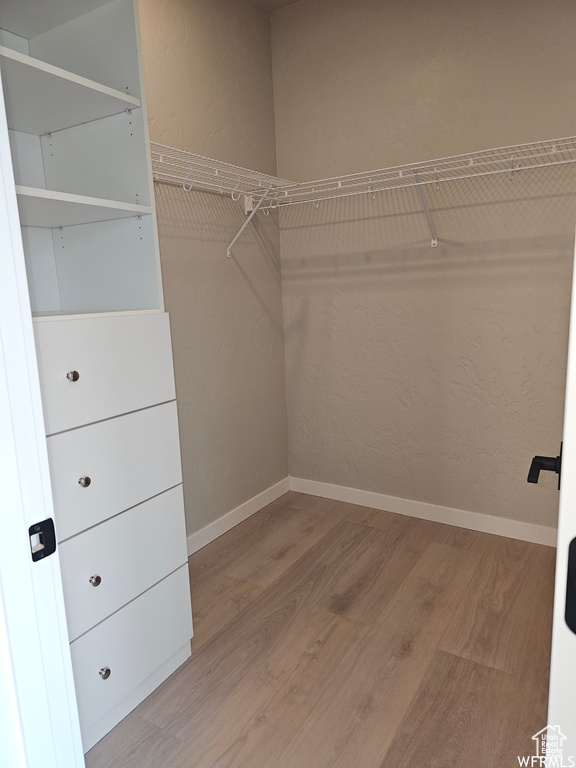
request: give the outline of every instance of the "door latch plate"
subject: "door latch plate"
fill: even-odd
[[[29,529],[29,535],[32,560],[35,562],[53,554],[56,550],[56,537],[53,519],[49,518],[43,521],[33,524]]]

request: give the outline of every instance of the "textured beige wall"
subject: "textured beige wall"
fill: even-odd
[[[378,194],[376,201],[353,199],[282,211],[281,231],[289,427],[289,467],[292,475],[547,525],[555,525],[558,499],[555,477],[546,473],[538,487],[525,482],[532,454],[555,454],[561,440],[574,221],[576,177],[571,169],[457,184],[427,191],[441,242],[431,250],[426,221],[416,192]],[[575,111],[576,15],[570,2],[468,2],[308,0],[273,13],[274,81],[279,175],[308,179],[573,133]]]
[[[576,118],[574,91],[576,20],[573,0],[354,0],[307,0],[272,13],[275,99],[279,175],[308,180],[506,145],[572,135]]]
[[[156,184],[156,198],[165,299],[171,321],[180,425],[187,526],[190,535],[287,475],[287,434],[278,223],[274,217],[262,218],[248,229],[229,260],[225,249],[245,219],[241,204],[225,197]],[[270,40],[267,12],[237,0],[140,0],[144,63],[152,140],[267,172],[275,172]]]
[[[237,245],[232,259],[226,258],[226,247],[245,219],[242,209],[229,198],[203,193],[187,193],[176,187],[157,185],[156,194],[166,307],[170,311],[180,425],[188,533],[192,533],[287,476],[287,431],[278,225],[271,217],[258,219]]]
[[[271,174],[276,171],[269,12],[245,0],[139,0],[145,75],[151,136],[151,140]]]

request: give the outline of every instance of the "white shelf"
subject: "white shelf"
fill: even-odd
[[[104,317],[112,317],[151,314],[158,314],[164,311],[160,309],[145,309],[141,310],[129,310],[107,311],[96,312],[91,310],[77,311],[71,312],[67,310],[60,310],[41,312],[32,312],[32,318],[33,323],[68,320],[74,321],[80,316],[84,319],[100,319]]]
[[[269,202],[264,208],[272,208],[289,205],[310,204],[317,206],[322,201],[355,196],[374,197],[377,193],[415,187],[421,191],[427,186],[436,188],[445,183],[505,174],[512,179],[518,171],[535,170],[576,163],[576,136],[491,149],[423,162],[410,164],[283,186],[276,201]]]
[[[47,190],[16,185],[21,224],[25,226],[54,228],[124,218],[141,215],[148,215],[152,213],[152,206],[140,205]]]
[[[140,100],[130,95],[38,60],[0,45],[0,59],[9,127],[15,130],[37,135],[45,134],[140,107]]]
[[[231,193],[236,200],[243,194],[262,195],[265,190],[271,187],[276,188],[291,186],[293,182],[234,165],[195,154],[157,143],[150,142],[153,177],[158,181],[182,185],[187,192],[196,189],[215,192],[222,194]]]
[[[2,0],[2,25],[13,33],[25,38],[32,38],[106,4],[109,0],[75,0],[71,2],[65,0],[15,0]]]
[[[195,189],[231,193],[235,200],[242,194],[249,194],[257,201],[267,198],[261,210],[269,210],[289,205],[312,204],[316,207],[320,201],[363,195],[370,198],[381,192],[413,187],[421,189],[427,185],[437,186],[443,183],[502,174],[513,176],[516,172],[546,168],[576,163],[576,136],[493,149],[424,162],[352,174],[326,179],[298,183],[265,175],[216,160],[151,142],[152,166],[155,181],[181,185],[188,191]]]

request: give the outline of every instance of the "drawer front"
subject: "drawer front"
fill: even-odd
[[[188,567],[184,566],[71,644],[71,652],[81,728],[84,732],[96,723],[192,637],[192,627]],[[110,675],[105,680],[98,672],[109,668]]]
[[[182,482],[176,402],[172,402],[114,419],[49,437],[47,441],[54,499],[58,538],[63,540],[118,513],[166,490]],[[78,482],[82,478],[89,478],[90,484],[84,487]]]
[[[178,486],[154,498],[65,542],[59,548],[70,641],[72,641],[185,563],[187,555],[182,486]]]
[[[174,399],[175,395],[172,355],[168,315],[164,313],[134,315],[41,322],[35,323],[35,334],[44,409],[46,431],[48,435]],[[66,374],[79,373],[76,381],[69,380]]]

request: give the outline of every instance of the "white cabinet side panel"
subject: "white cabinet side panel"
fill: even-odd
[[[158,309],[161,305],[154,245],[152,216],[144,216],[113,220],[52,230],[62,310],[70,312],[81,311],[108,311]]]
[[[177,486],[108,521],[64,542],[59,548],[69,633],[72,641],[175,570],[187,562],[187,555],[182,486]]]
[[[0,45],[5,46],[20,53],[27,55],[30,55],[30,48],[28,39],[19,35],[17,35],[4,29],[0,28]],[[3,17],[0,11],[0,19]]]
[[[48,451],[53,482],[53,490],[58,538],[63,540],[176,485],[182,481],[176,402],[166,404],[56,435],[48,438]],[[90,485],[86,488],[79,484],[79,478],[90,477]]]
[[[40,137],[19,131],[10,130],[9,134],[15,180],[15,184],[44,189],[46,188]]]
[[[54,65],[91,79],[137,97],[140,96],[137,47],[132,0],[117,0],[30,39],[30,47],[31,55]]]
[[[61,310],[60,295],[53,243],[51,230],[44,228],[22,227],[22,235],[32,312],[52,312]]]
[[[175,393],[170,332],[168,315],[163,313],[67,319],[35,324],[35,331],[47,435],[175,399]],[[68,381],[66,374],[71,371],[77,371],[80,378],[75,382]]]
[[[52,190],[137,204],[148,205],[150,201],[147,170],[142,109],[133,109],[131,114],[124,112],[53,133],[41,137],[45,176],[47,188]]]
[[[137,39],[139,68],[141,88],[140,98],[143,117],[144,133],[144,139],[146,150],[146,158],[147,174],[150,196],[150,202],[154,209],[152,225],[153,243],[155,252],[157,277],[159,297],[159,306],[162,310],[165,308],[164,299],[158,231],[157,219],[155,211],[155,194],[152,171],[150,147],[149,122],[148,115],[145,82],[144,80],[140,26],[138,0],[133,0],[133,4]]]

